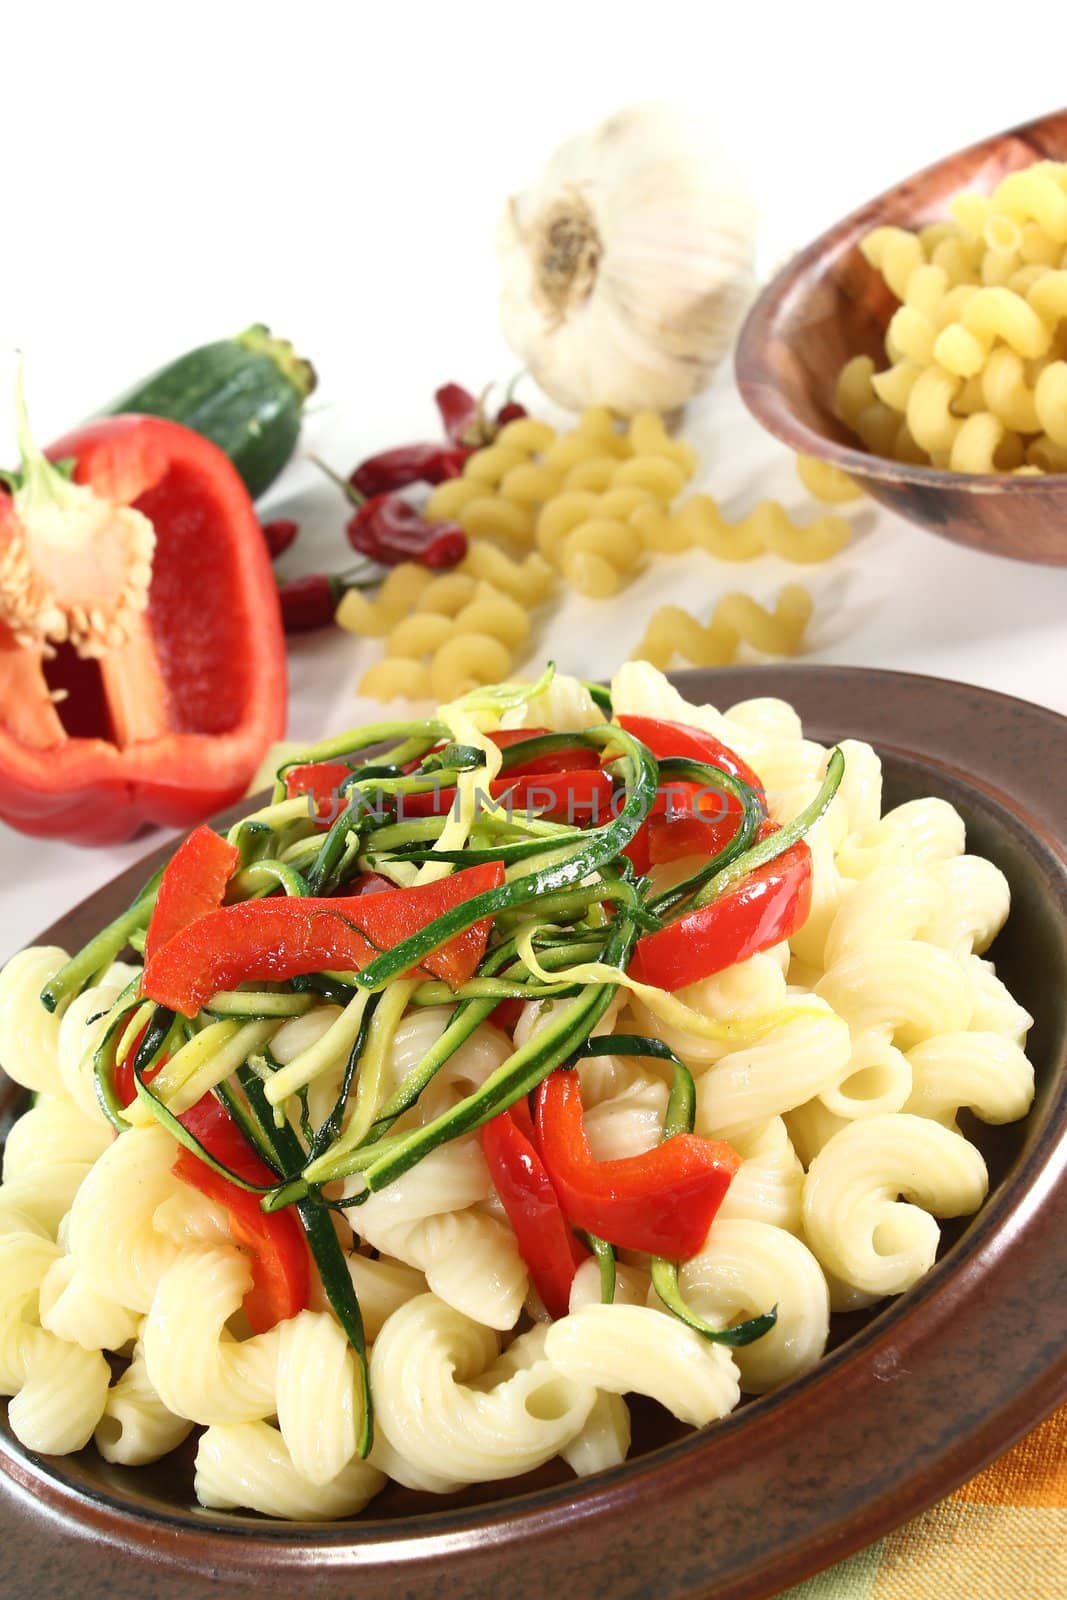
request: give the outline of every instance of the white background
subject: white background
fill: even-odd
[[[448,377],[475,387],[516,367],[496,331],[493,223],[506,195],[534,177],[557,142],[634,100],[672,97],[709,111],[761,206],[765,270],[845,212],[914,169],[998,128],[1052,109],[1063,101],[1067,15],[1051,0],[1004,12],[993,30],[976,4],[720,4],[680,0],[506,4],[232,3],[23,5],[6,20],[0,142],[6,162],[0,226],[0,382],[6,391],[15,346],[26,352],[35,431],[46,440],[157,365],[193,345],[264,319],[314,359],[322,380],[306,442],[344,469],[368,452],[433,432],[432,389]],[[827,567],[798,571],[771,557],[736,569],[699,557],[661,564],[612,607],[573,599],[536,641],[537,653],[589,674],[607,674],[628,653],[653,607],[671,596],[706,616],[718,592],[741,585],[765,601],[797,576],[816,594],[807,659],[896,667],[979,682],[1067,710],[1067,570],[1028,567],[956,548],[869,506],[858,513],[855,545]],[[0,827],[0,959],[150,845],[151,838],[106,851],[24,840]],[[786,454],[746,416],[726,375],[691,417],[690,433],[707,462],[707,482],[732,515],[768,494],[805,504]],[[377,648],[331,632],[293,645],[291,735],[309,738],[362,718],[354,687]],[[291,465],[267,505],[300,516],[306,531],[284,570],[345,565],[341,504],[301,460]]]

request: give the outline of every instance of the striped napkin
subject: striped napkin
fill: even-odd
[[[1067,1595],[1067,1409],[1063,1407],[998,1460],[947,1498],[868,1548],[781,1594],[780,1600],[1059,1600]]]

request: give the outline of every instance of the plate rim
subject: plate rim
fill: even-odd
[[[853,1374],[871,1364],[871,1345],[908,1344],[908,1325],[943,1320],[954,1304],[979,1297],[991,1271],[1002,1271],[1004,1224],[1016,1215],[1015,1235],[1029,1237],[1054,1200],[1067,1194],[1067,1151],[1060,1151],[1053,1102],[1030,1149],[971,1223],[966,1236],[911,1290],[802,1378],[721,1421],[710,1435],[693,1434],[594,1478],[543,1488],[476,1507],[427,1513],[410,1534],[411,1519],[353,1521],[331,1524],[268,1523],[241,1516],[193,1530],[180,1515],[141,1509],[67,1487],[0,1435],[0,1484],[43,1502],[54,1514],[73,1504],[84,1520],[63,1517],[74,1532],[92,1531],[113,1543],[170,1527],[202,1545],[195,1566],[224,1559],[234,1572],[265,1578],[264,1560],[280,1575],[305,1568],[309,1545],[321,1553],[332,1580],[358,1574],[363,1591],[377,1568],[391,1564],[409,1580],[458,1540],[467,1561],[507,1549],[514,1558],[529,1539],[558,1541],[579,1522],[633,1524],[644,1485],[653,1476],[676,1497],[672,1521],[685,1514],[699,1523],[699,1489],[684,1483],[686,1461],[713,1440],[736,1455],[735,1438],[769,1433],[786,1410],[802,1413],[834,1374]],[[768,1594],[861,1548],[955,1488],[1067,1399],[1067,1350],[970,1427],[964,1445],[947,1446],[912,1473],[883,1488],[833,1528],[799,1532],[714,1583],[719,1600]],[[798,689],[849,690],[859,679],[909,698],[925,693],[971,696],[1026,722],[1047,722],[1067,747],[1067,718],[1046,707],[961,681],[880,669],[796,664],[670,674],[684,693],[725,705],[767,692],[796,702]],[[1007,772],[1005,786],[921,749],[903,747],[856,731],[901,759],[939,765],[1031,831],[1067,874],[1067,800],[1018,810],[1017,774]],[[143,872],[150,855],[58,920],[66,922],[127,876]],[[1042,1182],[1045,1192],[1019,1222],[1020,1202]],[[825,738],[826,724],[805,710],[805,729]],[[8,1522],[13,1496],[0,1494],[0,1527]],[[697,1595],[703,1589],[670,1587],[663,1595]],[[863,723],[868,712],[858,703],[850,713]],[[1067,1282],[1067,1247],[1062,1247],[1060,1268]],[[465,1582],[461,1569],[449,1581]]]

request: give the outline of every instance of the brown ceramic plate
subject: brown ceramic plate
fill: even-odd
[[[111,1469],[90,1450],[66,1459],[33,1458],[0,1432],[0,1542],[12,1597],[102,1596],[176,1600],[249,1594],[392,1600],[419,1595],[462,1600],[609,1595],[615,1600],[756,1600],[863,1546],[950,1491],[1067,1398],[1063,1307],[1067,1300],[1067,1139],[1067,720],[1046,710],[966,685],[894,673],[811,666],[680,673],[678,683],[690,697],[726,704],[754,695],[782,694],[797,706],[811,735],[827,742],[850,734],[871,741],[883,755],[890,804],[925,792],[950,798],[966,818],[971,848],[997,861],[1011,881],[1014,909],[993,954],[1010,987],[1037,1018],[1029,1046],[1039,1080],[1037,1100],[1027,1123],[979,1135],[991,1169],[992,1195],[979,1216],[947,1234],[941,1260],[920,1286],[874,1315],[838,1328],[839,1344],[811,1374],[701,1433],[667,1434],[643,1423],[642,1454],[621,1467],[581,1482],[549,1473],[442,1501],[390,1491],[360,1521],[321,1526],[205,1512],[192,1506],[188,1457],[137,1470]],[[164,852],[158,853],[49,928],[43,940],[77,946],[117,911]]]

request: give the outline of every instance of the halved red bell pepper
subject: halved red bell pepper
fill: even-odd
[[[132,555],[126,572],[118,522],[95,533],[83,519],[77,549],[47,569],[48,584],[11,596],[0,627],[0,818],[28,833],[96,844],[126,840],[146,821],[185,827],[244,793],[266,747],[284,731],[286,703],[285,643],[270,560],[251,501],[233,465],[213,443],[179,424],[158,418],[125,416],[91,422],[55,443],[50,458],[74,460],[74,483],[93,489],[97,509],[134,507],[154,528],[154,552]],[[32,540],[16,499],[0,492],[0,551]],[[44,633],[49,584],[58,596],[79,648]],[[127,584],[148,594],[146,610],[121,600]]]
[[[531,811],[580,823],[587,821],[602,822],[609,821],[613,787],[609,774],[599,769],[583,768],[558,772],[537,772],[524,775],[510,773],[489,781],[489,797],[494,800],[502,800],[510,794],[512,807],[517,812]],[[438,790],[403,796],[403,816],[412,818],[447,814],[455,800],[455,788],[445,787]]]
[[[239,850],[208,826],[202,825],[192,832],[182,843],[164,869],[147,932],[144,954],[146,965],[169,940],[203,915],[221,906],[228,880],[240,863]]]
[[[638,939],[628,971],[639,980],[670,992],[709,977],[791,936],[806,920],[811,908],[812,868],[810,848],[802,839],[781,855],[744,877],[721,897],[683,915],[660,930]],[[777,830],[773,823],[762,824],[760,839]]]
[[[571,1286],[578,1267],[588,1254],[568,1224],[535,1143],[527,1102],[522,1101],[491,1120],[481,1129],[481,1143],[493,1182],[514,1232],[520,1253],[530,1272],[531,1278],[550,1316],[557,1318],[567,1314]]]
[[[146,966],[142,987],[147,997],[191,1017],[217,992],[247,981],[276,981],[324,970],[357,970],[456,907],[504,882],[504,867],[497,861],[462,870],[435,882],[374,893],[332,898],[295,897],[242,902],[208,913],[168,942]],[[458,934],[428,956],[417,971],[443,979],[455,989],[472,976],[485,951],[492,918],[484,919]]]
[[[676,1260],[686,1260],[701,1249],[715,1215],[741,1160],[731,1146],[685,1133],[675,1135],[647,1152],[636,1156],[600,1162],[593,1158],[585,1131],[578,1073],[567,1069],[554,1071],[540,1086],[537,1093],[537,1130],[541,1159],[565,1213],[577,1225],[619,1247]]]
[[[250,1259],[253,1281],[243,1306],[253,1333],[260,1333],[297,1314],[309,1304],[310,1278],[309,1254],[303,1230],[291,1207],[268,1214],[261,1209],[258,1195],[242,1189],[211,1168],[183,1147],[171,1168],[180,1179],[226,1209],[232,1234]],[[216,1099],[209,1093],[178,1118],[218,1162],[246,1181],[262,1186],[274,1184],[279,1175],[251,1149],[243,1134]]]

